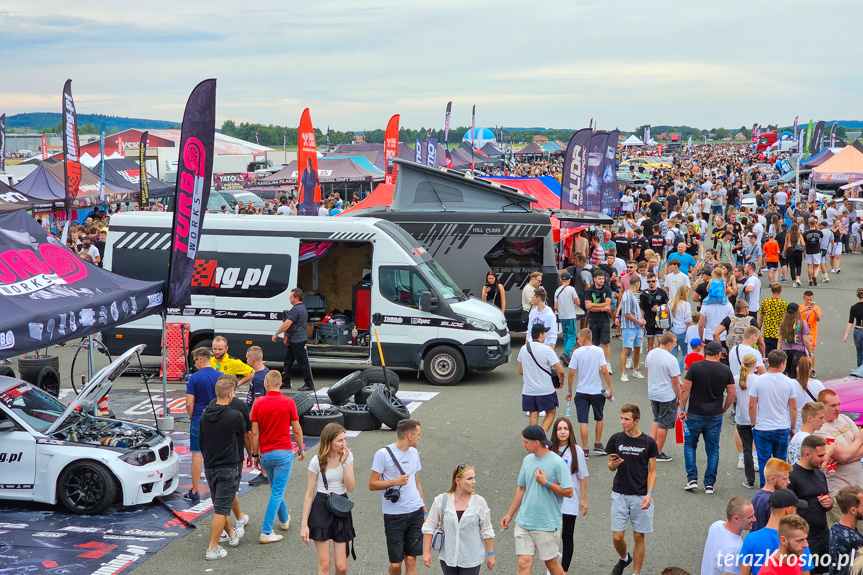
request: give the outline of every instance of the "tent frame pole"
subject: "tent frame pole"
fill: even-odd
[[[171,431],[174,427],[174,418],[169,415],[167,397],[168,393],[167,382],[167,369],[166,361],[167,339],[167,314],[164,310],[161,315],[162,319],[162,390],[163,394],[162,399],[162,414],[157,420],[158,429],[161,431]]]

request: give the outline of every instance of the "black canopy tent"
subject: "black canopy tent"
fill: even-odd
[[[140,188],[140,168],[138,162],[130,158],[104,159],[105,169],[105,182],[115,189],[125,189],[137,192]],[[175,186],[164,182],[154,177],[148,172],[147,177],[150,197],[162,199],[173,195],[175,191]],[[102,167],[100,162],[91,170],[100,177]]]
[[[63,246],[22,210],[0,215],[0,360],[74,339],[81,338],[130,321],[141,318],[161,310],[163,299],[163,282],[143,282],[116,275],[88,263]]]
[[[19,210],[28,210],[34,208],[31,200],[17,190],[0,181],[0,214],[6,213]]]

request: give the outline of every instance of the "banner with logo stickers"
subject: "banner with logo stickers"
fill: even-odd
[[[163,282],[145,282],[118,276],[86,262],[64,246],[24,211],[0,215],[0,360],[102,331],[106,328],[123,324],[161,310],[163,302]]]

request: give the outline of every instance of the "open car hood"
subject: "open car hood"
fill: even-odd
[[[67,407],[61,416],[45,431],[45,435],[50,435],[63,425],[70,415],[79,408],[83,411],[88,411],[99,401],[108,394],[115,380],[119,378],[127,368],[131,362],[146,346],[142,343],[130,349],[94,375],[93,379],[85,385],[80,393]]]

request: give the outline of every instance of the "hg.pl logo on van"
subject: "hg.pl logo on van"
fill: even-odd
[[[285,254],[258,254],[199,252],[191,282],[193,294],[253,298],[269,298],[284,293],[290,281],[291,257]]]
[[[197,258],[191,282],[192,286],[232,289],[237,288],[244,290],[257,286],[266,286],[273,265],[264,265],[263,269],[254,267],[221,267],[216,259],[201,260]]]

